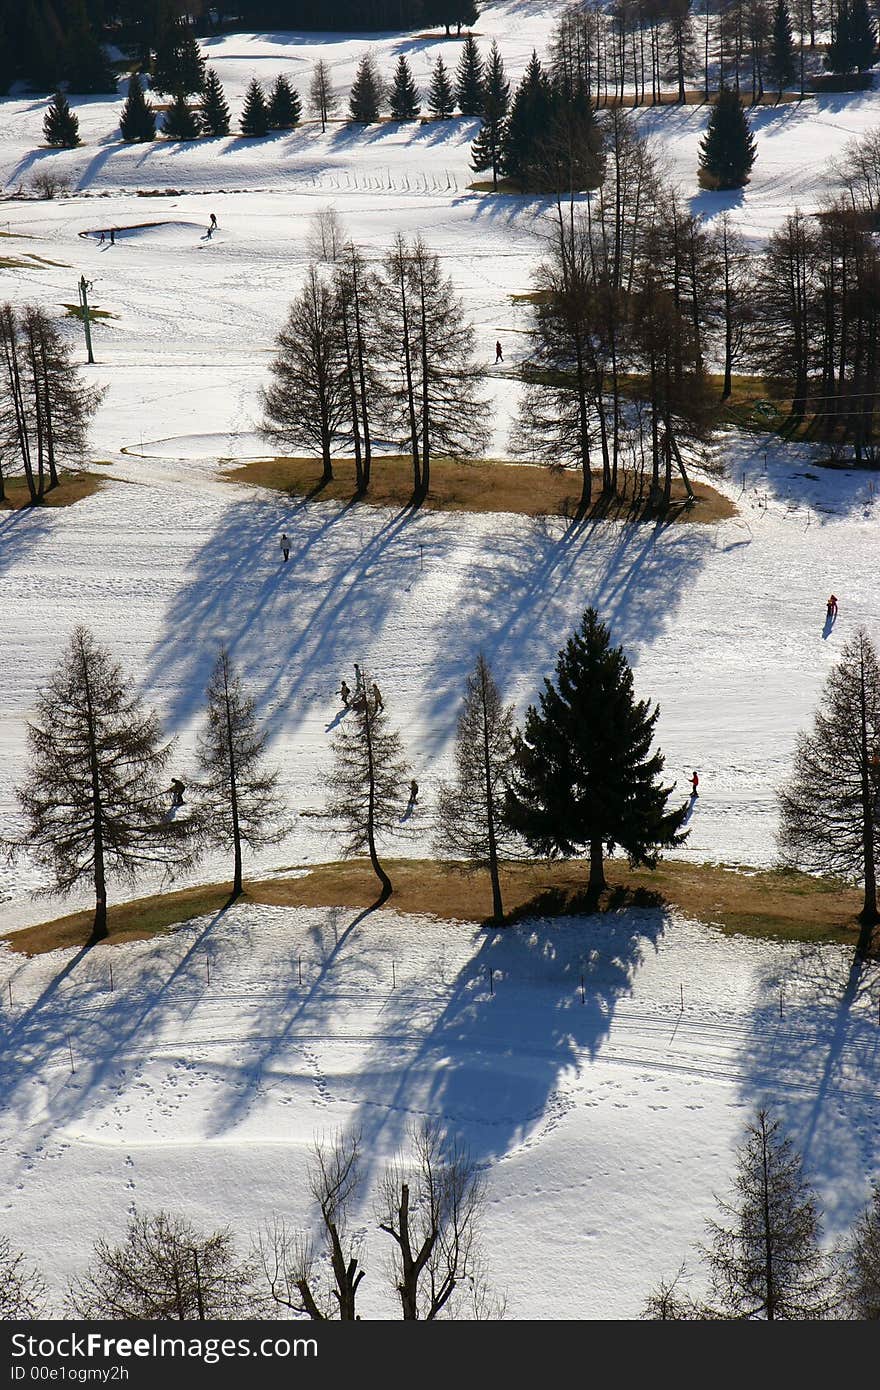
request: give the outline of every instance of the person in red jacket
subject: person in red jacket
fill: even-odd
[[[691,795],[695,798],[699,795],[698,791],[699,779],[698,774],[695,769],[690,780],[692,790]]]
[[[832,593],[827,601],[826,610],[826,616],[829,621],[836,621],[838,610],[838,602],[835,595]]]

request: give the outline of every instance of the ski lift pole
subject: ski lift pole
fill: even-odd
[[[92,286],[92,282],[88,282],[83,274],[80,279],[79,286],[79,297],[82,314],[87,352],[87,359],[89,364],[94,364],[94,360],[91,337],[88,301],[87,297],[88,291]]]

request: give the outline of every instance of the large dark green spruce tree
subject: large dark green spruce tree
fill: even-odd
[[[189,106],[186,95],[182,92],[178,92],[169,106],[164,118],[163,127],[163,134],[169,139],[177,141],[185,141],[197,138],[200,132],[200,124],[198,116]]]
[[[379,121],[383,96],[383,84],[374,60],[368,52],[360,60],[351,89],[349,107],[349,122],[357,124],[369,124]]]
[[[796,75],[795,51],[790,14],[786,0],[777,0],[773,16],[773,24],[768,61],[768,70],[770,78],[780,97],[785,87],[794,82]]]
[[[711,113],[706,133],[701,142],[699,167],[701,184],[712,189],[731,189],[743,186],[747,182],[756,157],[756,145],[744,110],[738,95],[733,89],[722,87]]]
[[[123,140],[127,142],[145,142],[155,139],[155,113],[153,107],[146,100],[139,74],[135,71],[130,78],[128,92],[120,117],[120,128]]]
[[[80,144],[79,133],[79,120],[70,107],[66,96],[61,91],[56,91],[45,113],[43,121],[43,132],[48,145],[58,148],[74,148]]]
[[[477,173],[491,169],[494,189],[496,189],[507,116],[510,104],[510,89],[501,55],[497,43],[493,41],[486,67],[483,123],[477,137],[472,146],[472,167]]]
[[[261,137],[267,134],[269,127],[269,111],[264,91],[257,79],[253,77],[246,88],[242,113],[240,120],[240,130],[243,135],[253,137]]]
[[[632,673],[621,647],[611,647],[609,631],[591,607],[585,612],[580,628],[558,655],[555,684],[547,679],[537,707],[529,707],[523,730],[515,736],[512,776],[504,810],[507,822],[538,853],[552,857],[590,854],[589,891],[595,898],[605,888],[604,855],[621,848],[633,865],[655,866],[662,850],[683,844],[687,804],[669,810],[670,787],[661,785],[664,756],[651,748],[660,708],[635,699]]]
[[[469,34],[464,41],[456,72],[456,101],[462,115],[468,116],[482,115],[485,105],[485,80],[484,63],[474,36]]]
[[[269,95],[269,127],[274,130],[290,130],[299,125],[302,113],[301,100],[296,90],[285,75],[279,74],[276,78]]]
[[[502,145],[501,172],[508,176],[524,191],[542,186],[546,173],[546,139],[553,116],[554,104],[552,86],[535,51],[515,94],[511,111],[505,127]]]
[[[866,0],[841,0],[825,58],[825,65],[831,72],[844,73],[857,69],[861,72],[871,67],[877,57],[877,30]]]
[[[442,56],[438,55],[433,69],[428,92],[428,105],[431,115],[438,119],[448,119],[453,115],[455,104],[455,95],[447,67],[443,61]]]
[[[221,83],[214,69],[208,69],[206,75],[199,111],[199,123],[202,134],[215,137],[228,135],[230,127],[230,112]]]
[[[410,66],[405,56],[400,55],[390,91],[390,111],[392,119],[396,121],[409,121],[417,118],[420,113],[420,94],[413,77]]]

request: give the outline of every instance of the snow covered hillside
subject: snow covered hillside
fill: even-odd
[[[536,922],[499,933],[385,912],[354,922],[351,913],[238,907],[218,919],[195,922],[159,943],[95,949],[85,957],[0,958],[0,988],[14,990],[0,1069],[0,1180],[5,1194],[0,1219],[33,1254],[51,1248],[56,1286],[77,1269],[94,1238],[119,1234],[129,1213],[170,1205],[209,1227],[229,1222],[245,1243],[274,1212],[307,1222],[306,1166],[312,1137],[341,1127],[363,1133],[367,1180],[353,1223],[366,1234],[364,1315],[392,1315],[379,1272],[384,1246],[372,1219],[373,1184],[415,1119],[436,1113],[465,1138],[487,1175],[486,1249],[494,1285],[507,1292],[511,1318],[635,1317],[651,1284],[677,1268],[727,1182],[733,1149],[756,1103],[768,1102],[797,1137],[826,1211],[828,1239],[843,1231],[862,1203],[880,1143],[877,1007],[840,948],[809,951],[728,939],[683,919],[636,911],[592,921]]]
[[[0,302],[39,303],[59,316],[76,303],[79,277],[92,281],[95,358],[87,379],[108,389],[94,424],[92,455],[105,487],[74,507],[0,513],[0,823],[13,816],[33,703],[73,626],[84,622],[127,668],[180,742],[172,773],[188,778],[205,684],[222,643],[254,691],[295,823],[285,842],[245,861],[245,874],[335,859],[339,845],[310,813],[323,806],[340,682],[361,662],[379,681],[429,810],[423,840],[388,849],[430,855],[430,805],[449,764],[463,683],[480,650],[521,718],[588,603],[596,607],[634,666],[637,693],[661,704],[657,737],[682,800],[693,768],[701,779],[684,858],[763,867],[776,861],[776,793],[832,664],[859,623],[880,640],[877,489],[870,474],[816,468],[816,450],[732,430],[716,447],[736,516],[720,523],[647,526],[300,503],[226,480],[234,461],[267,456],[257,428],[274,336],[305,273],[315,210],[331,202],[370,260],[383,256],[397,233],[422,235],[460,291],[490,373],[495,457],[506,457],[529,313],[526,303],[546,200],[469,191],[475,121],[298,131],[266,138],[123,146],[117,133],[121,99],[74,99],[84,145],[68,152],[40,148],[44,100],[18,96],[0,100],[0,184],[8,196],[48,168],[70,179],[71,194],[52,201],[10,197],[0,203]],[[241,906],[152,942],[27,960],[0,949],[0,1228],[35,1257],[51,1251],[55,1289],[82,1264],[95,1237],[118,1235],[128,1211],[167,1205],[250,1236],[273,1211],[304,1219],[308,1148],[315,1133],[360,1126],[374,1177],[418,1115],[438,1114],[467,1139],[488,1176],[487,1256],[514,1318],[636,1316],[649,1285],[677,1268],[727,1183],[744,1122],[767,1100],[794,1134],[825,1207],[828,1240],[843,1232],[880,1172],[878,977],[852,975],[847,954],[725,938],[709,926],[657,911],[525,924],[502,934],[384,911],[355,922],[348,912]],[[864,92],[757,110],[758,159],[750,185],[733,196],[697,189],[697,148],[707,117],[698,107],[639,113],[693,207],[711,219],[725,209],[754,241],[823,196],[826,161],[880,120],[880,94]],[[314,60],[324,57],[343,96],[367,48],[385,72],[406,51],[421,83],[436,52],[455,62],[454,39],[237,34],[204,44],[237,115],[247,80],[287,72],[303,91]],[[480,18],[481,42],[497,37],[512,81],[545,45],[563,1],[495,0]],[[0,933],[70,910],[30,896],[38,874],[0,859]],[[364,1310],[386,1312],[371,1234]],[[229,863],[215,853],[198,867],[197,881],[228,879]],[[829,591],[841,601],[837,626],[822,632]],[[84,359],[79,322],[61,323]],[[280,563],[280,532],[293,538],[290,563]],[[369,1187],[357,1222],[371,1228]]]

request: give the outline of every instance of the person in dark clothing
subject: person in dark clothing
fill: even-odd
[[[503,361],[503,354],[501,345],[500,340],[497,340],[495,345],[496,349],[496,356],[495,360],[496,364]]]
[[[340,687],[339,694],[346,709],[350,707],[351,693],[350,688],[344,679],[343,679]]]
[[[110,239],[110,244],[113,245],[115,244],[115,229],[111,228],[109,233]]]
[[[283,532],[280,542],[280,547],[282,551],[284,563],[288,561],[290,546],[290,539]]]
[[[698,795],[699,778],[695,769],[690,780],[692,789],[691,796],[695,799]]]
[[[170,786],[168,790],[172,797],[172,808],[176,808],[184,804],[184,797],[185,785],[179,778],[172,778]]]
[[[418,799],[419,787],[415,778],[412,778],[410,785],[409,803],[412,807]]]
[[[210,215],[209,234],[216,229],[218,225],[216,216],[213,212]]]
[[[836,620],[838,612],[838,602],[835,595],[832,593],[829,598],[826,605],[826,616],[828,620],[832,622]]]
[[[384,703],[378,686],[375,682],[372,684],[371,691],[374,702],[374,706],[377,711],[384,709]]]

